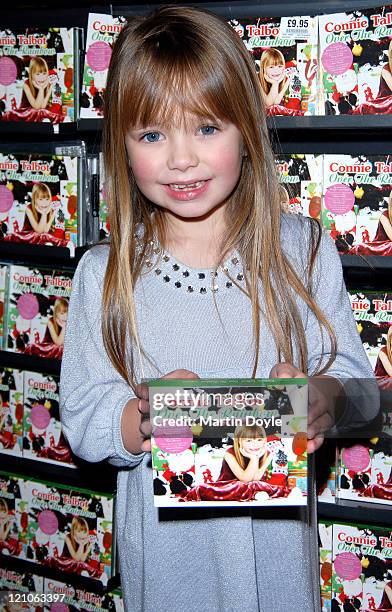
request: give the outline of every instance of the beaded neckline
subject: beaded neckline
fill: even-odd
[[[178,261],[170,254],[161,249],[159,245],[153,240],[151,243],[153,257],[145,257],[144,262],[145,268],[156,276],[165,285],[170,285],[179,290],[185,291],[190,294],[195,293],[203,294],[216,293],[219,291],[232,289],[237,284],[245,286],[243,268],[239,254],[235,252],[220,266],[216,270],[208,268],[206,269],[196,269],[188,267],[184,264]]]

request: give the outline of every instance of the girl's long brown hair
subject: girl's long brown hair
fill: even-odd
[[[181,124],[188,115],[195,114],[204,119],[218,119],[236,124],[242,135],[246,154],[238,184],[226,205],[227,231],[221,249],[220,265],[225,254],[236,248],[242,257],[246,270],[246,291],[251,302],[254,343],[254,362],[251,376],[255,377],[258,363],[261,316],[264,325],[269,326],[275,339],[280,361],[294,362],[294,345],[298,355],[298,367],[307,374],[307,346],[304,328],[296,301],[297,296],[309,307],[316,317],[324,337],[326,331],[330,341],[328,361],[320,371],[325,371],[335,358],[335,340],[332,328],[311,295],[310,280],[320,238],[319,226],[309,221],[311,239],[307,274],[308,280],[304,283],[282,251],[280,234],[281,208],[275,165],[268,134],[260,84],[254,63],[240,38],[223,19],[211,13],[188,7],[163,7],[147,18],[133,19],[124,27],[114,46],[107,81],[103,146],[111,235],[108,263],[104,281],[102,330],[105,347],[115,368],[131,386],[135,387],[135,355],[144,355],[139,339],[134,298],[134,287],[141,272],[144,258],[153,256],[151,242],[154,234],[165,248],[165,230],[164,213],[143,195],[136,184],[128,163],[125,142],[126,133],[132,127]],[[263,283],[264,301],[262,314],[259,301],[259,280]],[[138,243],[135,233],[139,223],[144,225],[144,232]]]

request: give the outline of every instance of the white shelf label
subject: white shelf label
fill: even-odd
[[[295,38],[311,38],[311,23],[312,19],[308,16],[295,16],[293,17],[281,17],[281,25],[280,36],[288,38],[290,37]]]

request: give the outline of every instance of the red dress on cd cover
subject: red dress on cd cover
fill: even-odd
[[[392,91],[391,90],[384,79],[381,75],[379,89],[377,96],[377,99],[392,95]],[[384,65],[382,70],[388,71],[390,75],[391,74],[391,70],[389,64],[390,63],[387,63]]]
[[[378,355],[375,367],[375,371],[374,372],[376,377],[388,377],[388,375],[382,362],[379,355]],[[380,350],[383,354],[387,355],[387,351],[385,346],[380,349]]]
[[[390,239],[387,234],[384,227],[381,222],[381,217],[386,217],[389,221],[389,215],[388,210],[385,210],[382,214],[379,221],[375,237],[374,236],[374,241],[386,241],[390,240]]]

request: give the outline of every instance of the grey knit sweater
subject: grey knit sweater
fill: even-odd
[[[61,416],[64,432],[75,454],[92,463],[106,459],[119,468],[117,498],[116,525],[122,585],[127,612],[240,612],[312,612],[319,610],[317,540],[314,526],[307,526],[306,512],[288,508],[268,510],[259,509],[155,509],[153,503],[152,475],[150,454],[133,455],[123,447],[120,424],[123,407],[134,394],[110,363],[103,346],[100,325],[101,297],[108,247],[98,245],[82,258],[75,275],[69,314],[61,376]],[[190,269],[167,254],[157,266],[147,260],[146,271],[135,288],[138,322],[142,345],[151,359],[143,364],[143,376],[156,377],[178,368],[186,368],[206,378],[250,377],[253,360],[250,300],[220,272],[213,278],[210,270]],[[328,374],[339,377],[371,377],[372,373],[357,332],[343,281],[340,261],[333,242],[324,234],[315,272],[315,288],[317,301],[337,332],[338,355]],[[294,216],[282,216],[282,246],[298,272],[303,273],[308,239],[308,221]],[[298,301],[308,340],[310,372],[319,359],[321,343],[317,322],[303,303]],[[258,377],[266,377],[277,360],[277,352],[269,330],[262,326]],[[230,274],[243,284],[241,263],[235,255],[226,262]]]

